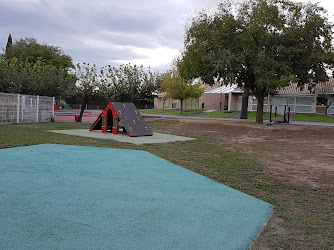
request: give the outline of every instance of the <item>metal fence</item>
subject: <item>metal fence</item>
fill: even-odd
[[[53,97],[39,96],[27,95],[4,93],[0,93],[0,124],[16,123],[33,122],[44,122],[53,120],[54,116],[54,108],[55,98]]]
[[[102,105],[90,104],[86,104],[85,109],[88,110],[86,109],[95,110],[99,110],[106,107],[108,105]],[[83,104],[66,104],[72,109],[81,109],[82,105]]]

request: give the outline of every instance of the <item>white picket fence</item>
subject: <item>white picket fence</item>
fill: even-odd
[[[0,124],[18,123],[31,122],[43,122],[50,121],[54,119],[54,108],[55,98],[53,97],[26,95],[6,93],[0,93]]]

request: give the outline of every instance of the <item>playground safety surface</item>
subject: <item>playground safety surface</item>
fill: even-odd
[[[0,150],[1,163],[0,168],[0,249],[247,249],[272,213],[274,206],[211,180],[144,151],[48,144],[39,145],[5,149]]]
[[[167,134],[158,133],[154,133],[152,134],[154,135],[150,136],[130,137],[125,134],[116,134],[116,135],[109,132],[105,133],[103,133],[100,131],[95,131],[95,130],[91,132],[87,129],[75,129],[71,130],[50,130],[49,132],[71,135],[79,136],[96,138],[101,139],[110,139],[122,142],[126,142],[131,143],[138,145],[152,143],[164,143],[169,142],[182,141],[195,140],[194,138],[179,136]]]

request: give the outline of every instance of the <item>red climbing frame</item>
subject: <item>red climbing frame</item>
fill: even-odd
[[[148,136],[153,135],[152,131],[149,128],[133,103],[113,102],[108,104],[106,108],[103,111],[98,118],[93,124],[89,130],[89,131],[98,130],[102,130],[102,133],[107,133],[108,129],[114,134],[118,133],[119,128],[123,128],[123,132],[125,130],[130,137],[135,136]],[[121,121],[122,126],[119,125]]]

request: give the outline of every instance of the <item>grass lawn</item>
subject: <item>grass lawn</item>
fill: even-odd
[[[248,113],[248,119],[256,119],[256,116],[257,112],[252,112]],[[268,112],[264,112],[263,115],[263,119],[266,120],[270,120],[270,113]],[[273,112],[272,114],[272,119],[276,118],[275,117],[275,115]],[[277,117],[283,117],[283,115],[277,114]]]
[[[182,142],[137,145],[109,140],[104,140],[51,133],[47,130],[89,128],[91,124],[67,123],[50,123],[7,125],[0,125],[0,148],[6,148],[46,143],[78,145],[144,150],[226,185],[273,204],[276,211],[273,219],[263,234],[255,243],[252,249],[331,249],[334,245],[334,174],[329,166],[333,166],[334,129],[329,127],[289,126],[268,126],[257,124],[253,122],[186,120],[158,120],[148,123],[153,132],[167,133],[193,137],[198,140]]]
[[[200,113],[206,110],[183,110],[183,111],[182,115],[180,110],[169,110],[171,111],[165,114],[172,115],[178,115],[176,116],[185,115],[192,115]]]
[[[328,116],[320,114],[301,113],[300,113],[296,113],[295,116],[295,120],[298,121],[303,121],[320,122],[334,122],[334,116]]]
[[[138,111],[142,114],[160,114],[165,113],[170,111],[167,109],[141,109]]]
[[[170,115],[174,115],[179,116],[183,115],[187,116],[188,115],[192,115],[200,113],[206,110],[183,110],[183,111],[182,115],[180,109],[141,109],[138,111],[142,114],[157,114]]]
[[[237,111],[229,111],[217,110],[219,111],[215,111],[211,112],[198,115],[198,116],[202,117],[219,118],[226,118],[234,115],[241,112]]]

